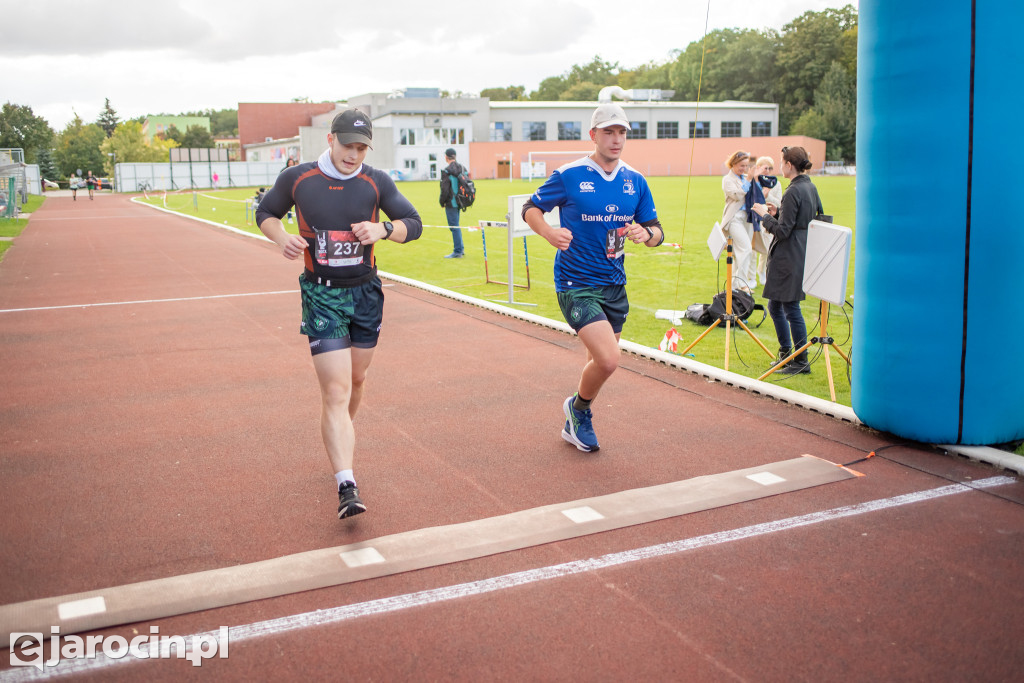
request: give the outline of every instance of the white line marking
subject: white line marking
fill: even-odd
[[[106,611],[105,599],[101,596],[84,599],[58,604],[58,615],[61,620],[66,620],[96,614],[102,613]]]
[[[590,521],[600,520],[606,517],[587,505],[582,507],[567,509],[561,512],[572,521],[578,524]]]
[[[67,216],[69,217],[53,216],[41,216],[33,215],[31,219],[34,222],[67,221],[80,221],[84,218],[91,220],[129,219],[135,220],[139,220],[145,217],[137,213],[135,214],[109,215]]]
[[[373,564],[381,563],[385,562],[385,558],[374,547],[368,547],[362,549],[340,553],[341,558],[349,568],[353,568]]]
[[[26,308],[14,309],[0,309],[0,314],[5,313],[53,310],[127,305],[206,300],[284,294],[297,294],[300,290],[282,290],[278,291],[243,293],[236,294],[217,295],[163,299],[97,303],[93,304],[64,305],[60,306]]]
[[[972,485],[954,484],[934,489],[886,498],[746,527],[567,563],[514,573],[488,579],[295,615],[230,628],[230,643],[342,622],[366,616],[394,612],[410,608],[493,592],[547,580],[598,570],[648,559],[765,535],[977,490],[1015,483],[1017,478],[998,476],[976,481]],[[111,659],[99,654],[95,659],[62,660],[56,667],[48,667],[44,673],[28,669],[0,671],[0,681],[36,681],[63,675],[80,674],[127,662],[147,661],[131,658]],[[200,636],[217,637],[221,631],[210,631],[185,637],[186,642],[197,642]]]
[[[783,478],[768,471],[749,475],[745,477],[763,486],[767,486],[787,481]]]

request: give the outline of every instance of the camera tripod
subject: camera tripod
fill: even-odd
[[[724,322],[726,331],[724,365],[724,370],[729,371],[731,328],[732,323],[738,324],[765,352],[770,357],[775,357],[772,353],[743,322],[732,312],[733,272],[733,241],[731,237],[727,240],[726,250],[727,254],[726,265],[726,311],[711,325],[688,346],[680,354],[684,355],[720,324]]]
[[[830,346],[850,365],[850,359],[834,341],[832,337],[827,335],[827,325],[829,310],[829,303],[824,300],[820,300],[820,336],[809,338],[805,344],[770,369],[757,379],[762,380],[786,365],[798,355],[806,350],[814,344],[820,344],[824,346],[825,361],[831,401],[835,403],[836,397],[829,350]]]

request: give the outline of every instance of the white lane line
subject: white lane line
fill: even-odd
[[[982,489],[1015,483],[1017,478],[998,476],[974,482],[970,485],[958,484],[856,504],[712,534],[556,565],[523,571],[478,581],[283,617],[229,628],[230,643],[342,622],[362,617],[393,612],[497,591],[538,582],[607,568],[789,530]],[[46,668],[45,673],[32,669],[13,669],[0,672],[0,681],[36,681],[63,675],[83,674],[126,662],[147,661],[130,657],[113,659],[98,653],[95,659],[62,660],[55,666]],[[185,642],[198,642],[202,636],[217,638],[221,631],[210,631],[185,637]]]
[[[139,220],[146,217],[141,212],[133,214],[109,215],[89,215],[63,216],[41,216],[33,215],[30,219],[34,222],[67,221],[81,221],[85,219],[92,220],[126,219]]]
[[[69,309],[144,304],[221,299],[228,298],[286,294],[297,294],[300,290],[279,290],[281,291],[259,292],[191,297],[129,301],[71,305],[12,309],[0,309],[0,314],[5,313]]]

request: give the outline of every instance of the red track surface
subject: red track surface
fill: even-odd
[[[104,195],[91,202],[50,198],[0,263],[0,492],[3,511],[0,604],[240,564],[392,534],[788,459],[806,453],[845,463],[893,442],[884,435],[627,355],[594,407],[601,453],[585,456],[560,439],[561,402],[574,388],[584,353],[576,338],[399,285],[386,288],[385,324],[357,425],[356,474],[370,512],[342,523],[335,518],[337,499],[318,429],[319,396],[305,339],[298,334],[297,264],[285,261],[271,245]],[[1019,680],[1024,672],[1024,587],[1024,485],[1017,482],[511,588],[234,642],[228,660],[209,660],[196,670],[183,660],[119,664],[92,675],[107,680],[346,678],[365,680]],[[857,466],[863,478],[621,530],[406,574],[160,620],[161,635],[196,633],[470,582],[1002,475],[988,467],[901,445]],[[107,634],[149,633],[149,623],[108,629]]]

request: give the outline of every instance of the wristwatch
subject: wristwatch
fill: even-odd
[[[649,239],[653,239],[654,237],[653,229],[647,226],[640,226],[645,228],[645,229],[649,234]]]
[[[394,225],[389,221],[382,222],[386,232],[384,239],[389,240],[394,230]]]

